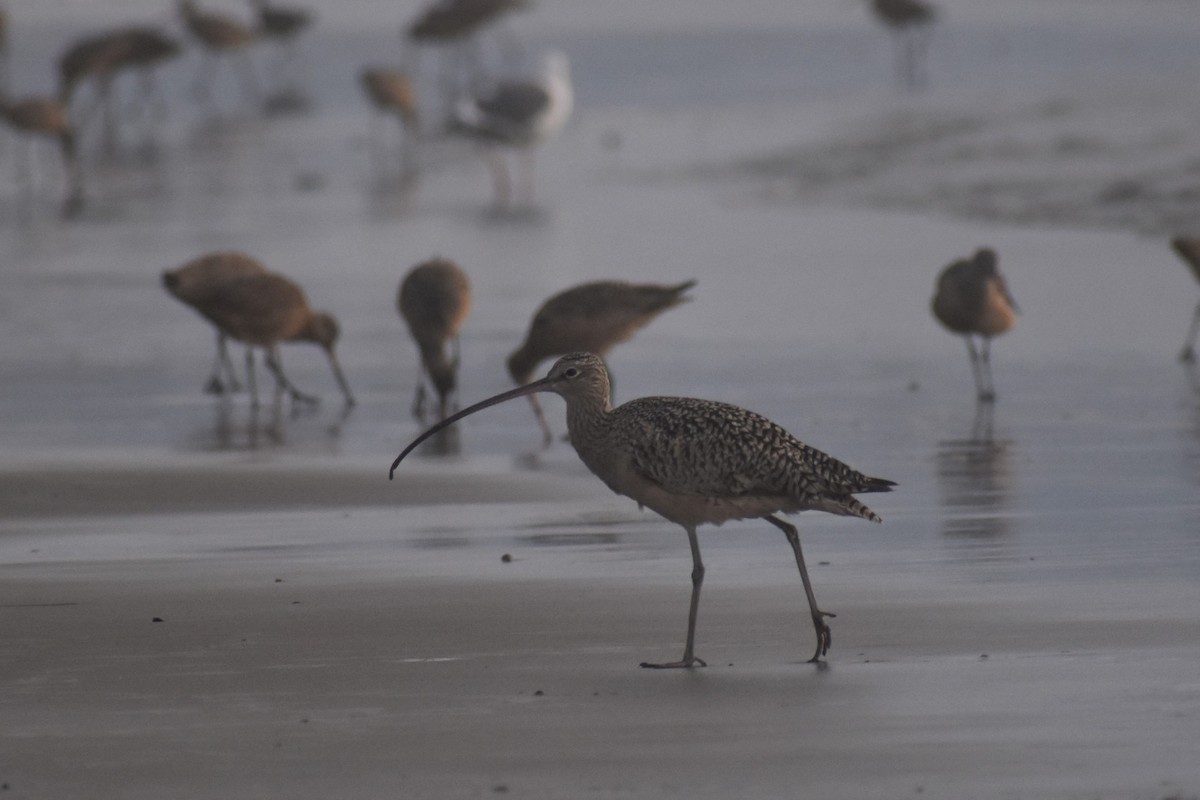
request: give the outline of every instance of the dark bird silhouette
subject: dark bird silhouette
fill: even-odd
[[[439,420],[446,416],[449,398],[455,393],[460,359],[458,333],[471,308],[472,299],[469,279],[458,265],[446,259],[435,258],[415,266],[401,282],[397,296],[397,307],[418,347],[423,369],[438,396]],[[424,381],[418,378],[413,410],[415,415],[422,418],[424,411],[425,389]]]

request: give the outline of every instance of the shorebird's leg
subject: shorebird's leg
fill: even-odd
[[[826,654],[832,642],[831,631],[824,618],[837,616],[835,613],[821,611],[817,605],[814,592],[808,575],[797,530],[792,524],[773,516],[766,516],[765,519],[783,531],[793,550],[809,605],[817,637],[817,645],[815,653],[809,661],[814,663],[819,661],[821,656]]]
[[[975,347],[974,342],[970,334],[964,335],[971,366],[973,378],[977,391],[977,398],[979,402],[987,402],[987,392],[983,379],[980,356]]]
[[[423,378],[420,378],[417,386],[411,411],[412,415],[418,420],[423,422],[425,415],[426,390]]]
[[[278,388],[287,391],[293,401],[314,405],[320,401],[317,397],[303,393],[287,378],[282,369],[277,346],[266,350],[266,363],[275,376]]]
[[[217,395],[225,394],[226,389],[225,385],[222,379],[222,371],[227,368],[228,356],[225,341],[225,335],[218,330],[216,335],[217,339],[217,353],[212,374],[204,386],[205,393]]]
[[[1193,363],[1196,359],[1194,344],[1198,333],[1200,333],[1200,303],[1198,303],[1185,340],[1185,344],[1179,356],[1179,360],[1184,363]]]
[[[990,363],[990,337],[985,336],[981,338],[980,353],[981,376],[985,381],[985,387],[981,392],[979,399],[984,402],[993,402],[996,397]]]
[[[513,197],[513,188],[506,158],[500,148],[493,147],[488,149],[486,159],[493,178],[494,192],[493,204],[498,209],[503,209],[511,204]]]
[[[547,421],[542,408],[534,393],[527,396],[528,397],[536,417],[544,435],[543,447],[548,447],[553,441],[553,433]]]
[[[252,347],[247,346],[246,351],[247,386],[251,399],[251,407],[256,410],[259,405],[254,364],[253,351]]]
[[[660,663],[643,662],[639,665],[644,668],[662,669],[671,668],[691,668],[695,666],[707,666],[706,662],[694,655],[694,639],[700,593],[705,572],[705,568],[702,562],[695,526],[684,526],[689,538],[693,561],[692,582],[692,591],[689,610],[688,627],[685,649],[682,659],[676,662]]]

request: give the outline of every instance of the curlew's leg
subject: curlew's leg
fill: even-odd
[[[809,605],[817,637],[817,645],[815,653],[809,661],[814,663],[819,661],[821,656],[826,654],[831,644],[831,631],[823,618],[836,616],[836,614],[822,611],[818,608],[803,556],[797,529],[789,523],[774,516],[766,516],[765,519],[783,531],[793,550]]]
[[[227,337],[218,331],[218,356],[224,367],[228,380],[228,387],[230,392],[236,392],[241,390],[241,385],[237,378],[236,372],[229,356],[226,344]]]
[[[254,365],[253,348],[247,346],[246,353],[247,387],[250,395],[252,408],[257,409],[259,405],[259,401],[257,391],[257,385]]]
[[[493,178],[494,194],[493,201],[495,208],[502,209],[510,205],[513,198],[513,186],[505,154],[498,148],[489,148],[487,154],[487,162]]]
[[[1196,359],[1194,344],[1198,333],[1200,333],[1200,303],[1198,303],[1185,340],[1185,344],[1179,356],[1179,360],[1184,363],[1193,363]]]
[[[418,382],[411,411],[412,415],[419,421],[424,422],[425,414],[426,391],[423,376]]]
[[[217,354],[212,373],[204,387],[205,393],[216,395],[225,394],[226,387],[222,377],[222,370],[229,370],[232,378],[232,372],[228,365],[228,357],[225,335],[217,330]],[[231,384],[230,391],[234,390]]]
[[[691,668],[695,666],[707,666],[706,662],[694,655],[694,639],[700,593],[705,572],[705,568],[702,562],[695,526],[685,526],[689,539],[693,560],[692,583],[692,591],[689,610],[688,627],[684,653],[682,659],[676,662],[660,663],[643,662],[639,665],[644,668],[660,669],[673,668]]]
[[[989,399],[987,395],[988,392],[985,386],[980,355],[976,348],[972,336],[968,334],[964,336],[970,360],[973,378],[977,391],[977,399],[981,402],[985,402]]]

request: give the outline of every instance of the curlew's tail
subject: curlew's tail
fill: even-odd
[[[861,488],[856,488],[854,493],[867,493],[890,492],[897,483],[886,479],[867,477],[864,482]]]

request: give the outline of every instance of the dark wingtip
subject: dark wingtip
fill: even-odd
[[[864,493],[877,492],[890,492],[897,484],[896,482],[880,478],[867,478],[865,489],[859,490]]]

